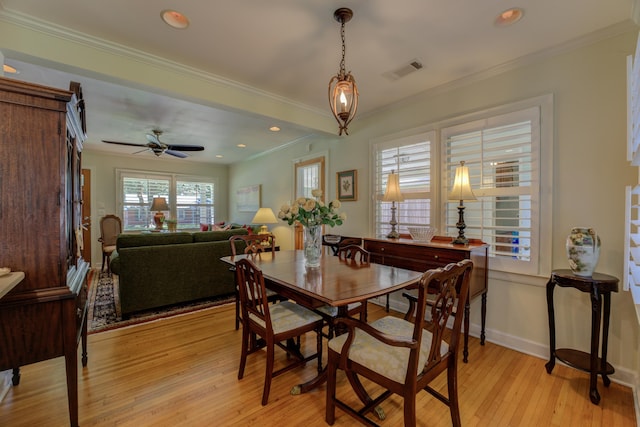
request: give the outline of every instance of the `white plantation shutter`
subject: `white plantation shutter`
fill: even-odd
[[[178,218],[178,229],[198,229],[201,224],[212,224],[216,221],[214,217],[215,205],[215,184],[211,181],[204,180],[200,177],[179,176],[170,174],[151,174],[139,171],[127,170],[117,170],[119,186],[118,191],[118,211],[123,223],[123,232],[142,231],[154,226],[153,221],[154,212],[150,211],[151,203],[154,197],[165,197],[170,208],[170,212],[165,214],[167,218]]]
[[[214,184],[209,182],[178,180],[176,184],[176,202],[175,217],[178,221],[178,229],[198,229],[201,224],[212,224],[215,222],[214,213],[214,196],[215,198]]]
[[[139,231],[148,229],[153,222],[153,218],[154,212],[150,211],[151,203],[154,197],[165,197],[169,203],[169,196],[170,180],[166,176],[156,175],[139,174],[131,173],[133,174],[122,175],[120,188],[121,194],[121,215],[123,231]]]
[[[396,209],[397,230],[402,234],[408,234],[407,227],[415,225],[430,225],[432,216],[431,190],[432,142],[436,133],[429,132],[417,135],[376,144],[373,146],[375,175],[374,189],[375,193],[374,212],[375,233],[377,237],[385,237],[391,230],[390,222],[392,203],[381,200],[385,192],[388,175],[393,171],[399,175],[400,189],[404,198],[404,202],[396,202]]]
[[[537,272],[539,237],[538,215],[540,187],[540,112],[538,106],[527,109],[443,129],[441,134],[443,146],[442,168],[444,172],[443,192],[445,196],[444,225],[449,235],[457,236],[458,206],[459,202],[447,200],[448,191],[452,188],[456,168],[462,160],[469,169],[471,186],[477,201],[464,201],[465,235],[469,238],[476,238],[490,244],[491,267],[501,270],[511,270],[515,267],[522,272]]]

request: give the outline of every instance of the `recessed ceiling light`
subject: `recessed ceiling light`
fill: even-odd
[[[3,72],[9,74],[19,74],[19,71],[15,68],[5,64],[3,64]]]
[[[515,8],[511,8],[504,11],[497,16],[494,22],[494,26],[502,27],[511,25],[517,22],[522,18],[524,14],[524,9],[516,7]]]
[[[186,29],[189,25],[189,20],[186,16],[181,13],[174,10],[167,9],[161,12],[161,17],[164,22],[170,26],[177,29]]]
[[[273,126],[268,129],[271,131],[276,132],[280,131],[280,128],[276,126]]]
[[[223,158],[223,155],[218,154],[214,157],[219,158]]]
[[[246,146],[246,144],[245,144],[239,143],[241,144],[237,144],[237,147],[241,148],[245,148]]]

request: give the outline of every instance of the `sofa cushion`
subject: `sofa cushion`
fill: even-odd
[[[122,234],[118,236],[117,243],[117,249],[133,247],[162,245],[188,243],[193,243],[193,237],[191,233],[185,232],[173,232],[171,233],[153,233],[131,234]]]
[[[219,231],[213,231],[197,232],[193,233],[193,242],[204,242],[215,241],[228,240],[231,236],[239,234],[247,234],[247,231],[243,229],[231,229],[233,230]]]

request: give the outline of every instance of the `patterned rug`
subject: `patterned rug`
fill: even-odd
[[[162,308],[138,312],[133,314],[126,320],[122,319],[118,297],[118,276],[102,272],[98,269],[91,269],[88,276],[89,290],[89,302],[87,322],[89,334],[123,327],[165,318],[171,316],[195,311],[215,306],[232,303],[235,301],[234,295],[230,295],[181,304]]]

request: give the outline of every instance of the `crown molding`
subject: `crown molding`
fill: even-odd
[[[294,101],[288,98],[266,91],[223,77],[155,55],[117,43],[94,37],[90,35],[72,30],[47,21],[41,20],[32,16],[4,9],[0,1],[0,20],[41,34],[78,44],[113,55],[129,59],[150,66],[168,70],[218,86],[232,88],[254,96],[261,97],[302,110],[325,117],[331,117],[327,111]]]
[[[361,115],[360,117],[364,118],[412,104],[421,99],[444,93],[467,86],[524,66],[567,52],[596,43],[603,40],[633,31],[638,31],[638,26],[630,19],[566,42],[545,50],[535,52],[490,68],[431,88],[393,103]],[[634,0],[634,5],[638,4],[640,10],[640,0]]]

